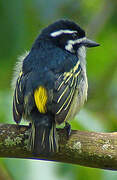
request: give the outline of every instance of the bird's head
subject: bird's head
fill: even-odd
[[[83,46],[88,47],[92,47],[99,46],[99,44],[91,40],[87,39],[85,35],[85,31],[81,28],[75,23],[73,21],[67,20],[60,20],[50,25],[42,31],[41,36],[42,37],[50,40],[57,46],[72,53],[76,53],[77,52],[79,47]]]

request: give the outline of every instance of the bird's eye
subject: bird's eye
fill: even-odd
[[[72,36],[73,39],[77,39],[78,38],[78,34],[77,33],[73,33]]]

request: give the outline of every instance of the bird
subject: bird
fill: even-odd
[[[65,123],[65,127],[67,131],[68,135],[70,135],[71,127],[69,123],[69,120],[73,119],[80,110],[84,103],[87,99],[88,83],[86,69],[86,48],[99,46],[99,44],[87,38],[84,30],[77,24],[73,21],[68,19],[60,19],[44,28],[36,39],[31,48],[29,52],[27,52],[25,56],[21,57],[19,61],[16,66],[16,70],[14,73],[13,84],[14,88],[13,105],[13,116],[14,120],[18,125],[22,119],[27,120],[29,123],[31,129],[29,139],[29,146],[35,155],[43,154],[48,156],[48,155],[59,151],[59,147],[58,143],[59,137],[55,126],[60,124]]]

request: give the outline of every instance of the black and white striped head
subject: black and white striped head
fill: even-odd
[[[86,38],[85,33],[86,32],[77,25],[77,24],[72,21],[68,20],[60,20],[50,25],[42,31],[41,36],[42,36],[49,39],[57,46],[72,53],[76,53],[79,47],[83,46],[88,47],[94,47],[99,45],[97,43]]]

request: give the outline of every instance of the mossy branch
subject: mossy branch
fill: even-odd
[[[117,170],[117,133],[105,133],[85,132],[73,130],[72,131],[70,136],[68,140],[65,129],[58,129],[59,141],[59,152],[54,154],[50,157],[44,157],[41,155],[37,156],[39,157],[34,156],[28,148],[29,127],[27,126],[8,124],[1,124],[0,127],[0,157],[20,158],[33,159],[40,159],[52,161],[62,162],[76,164],[91,167],[104,169]]]

